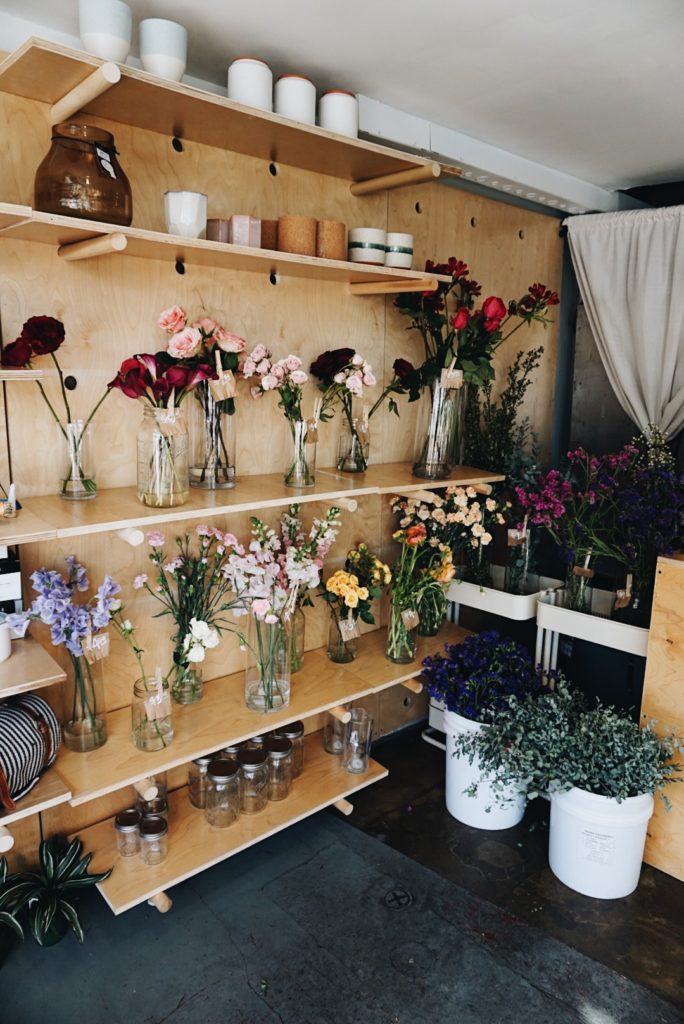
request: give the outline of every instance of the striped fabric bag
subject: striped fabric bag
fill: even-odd
[[[9,698],[0,704],[0,808],[14,811],[15,801],[27,793],[37,781],[42,771],[55,761],[61,740],[61,733],[59,723],[49,704],[41,698],[30,692]]]

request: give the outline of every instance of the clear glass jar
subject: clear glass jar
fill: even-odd
[[[203,698],[203,677],[201,664],[195,663],[189,663],[182,660],[183,652],[177,650],[174,656],[173,679],[171,687],[171,693],[174,701],[179,704],[184,705],[196,703]]]
[[[235,416],[227,411],[233,404],[233,399],[216,400],[212,390],[213,381],[203,381],[195,389],[188,400],[191,450],[190,477],[191,486],[207,489],[226,489],[235,487]]]
[[[344,620],[332,606],[329,607],[331,612],[328,637],[327,656],[332,662],[342,664],[350,663],[356,658],[358,646],[356,636],[345,639],[343,632]]]
[[[82,419],[68,422],[65,426],[66,437],[64,439],[66,443],[65,459],[63,465],[63,471],[59,479],[59,495],[63,498],[73,500],[91,499],[97,497],[97,489],[91,447],[91,433]]]
[[[118,813],[115,818],[115,826],[117,842],[117,849],[120,856],[125,857],[137,856],[140,851],[140,840],[139,827],[142,817],[139,810],[132,808]]]
[[[167,508],[182,505],[188,500],[189,492],[188,437],[184,414],[181,409],[155,408],[145,405],[143,421],[137,434],[137,497],[144,505],[156,508]]]
[[[63,732],[64,744],[69,750],[80,752],[92,751],[104,745],[107,739],[107,726],[105,708],[102,659],[91,663],[84,655],[78,656],[70,655],[69,681],[63,686],[64,704]]]
[[[326,711],[325,715],[323,731],[323,745],[326,752],[336,756],[341,756],[344,748],[345,724],[338,718]]]
[[[226,828],[233,824],[239,816],[241,799],[240,794],[240,771],[238,763],[233,760],[221,758],[212,760],[208,768],[205,816],[208,823],[212,826],[218,828]]]
[[[157,677],[140,678],[135,682],[131,706],[132,726],[132,739],[135,746],[142,751],[155,751],[164,749],[169,746],[173,738],[173,733],[171,699],[168,690],[160,686]]]
[[[188,771],[188,793],[191,803],[196,807],[202,809],[206,808],[206,802],[208,783],[207,774],[209,765],[213,759],[211,755],[207,755],[193,760],[189,766]]]
[[[292,744],[290,740],[284,737],[271,736],[265,741],[264,749],[268,756],[268,801],[279,801],[285,799],[289,794],[292,781]]]
[[[139,826],[140,840],[140,851],[143,862],[149,866],[157,866],[165,860],[168,852],[168,823],[163,817],[152,817],[142,818]]]
[[[150,775],[133,783],[136,805],[141,801],[149,801],[159,797],[167,798],[167,776],[166,772],[158,772]]]
[[[223,748],[220,755],[221,757],[234,760],[242,748],[249,745],[249,740],[246,745],[242,743],[229,745]],[[263,745],[263,736],[261,739],[261,745]]]
[[[264,750],[249,750],[243,749],[239,754],[237,759],[240,766],[240,807],[241,813],[252,814],[260,812],[268,805],[268,756]]]
[[[268,733],[264,733],[253,736],[244,742],[244,748],[250,750],[262,750]]]
[[[429,479],[443,479],[449,475],[453,466],[461,461],[462,435],[462,423],[465,406],[465,389],[461,387],[444,387],[437,381],[424,389],[420,399],[416,424],[415,456],[412,471],[414,476]]]
[[[51,148],[36,171],[34,186],[34,205],[37,210],[49,213],[83,218],[126,226],[132,222],[132,202],[130,185],[117,159],[114,137],[107,131],[90,125],[65,122],[53,126]]]
[[[151,817],[160,817],[168,821],[169,811],[168,803],[165,797],[160,796],[149,801],[141,800],[137,801],[137,807],[141,814],[143,819]]]
[[[290,656],[291,652],[290,637],[282,621],[270,624],[250,613],[249,618],[247,644],[247,663],[245,673],[245,703],[252,710],[264,713],[281,710],[287,707],[290,701]]]
[[[351,713],[350,721],[345,726],[344,746],[342,764],[345,770],[354,774],[362,774],[368,771],[370,749],[372,737],[372,718],[366,710],[361,708],[353,708]]]
[[[365,472],[368,467],[369,462],[370,442],[368,426],[363,425],[361,420],[355,417],[351,426],[347,420],[343,424],[338,442],[337,469],[342,472],[355,473]]]
[[[292,778],[295,779],[301,775],[304,767],[304,725],[302,721],[296,721],[275,730],[275,735],[281,737],[288,739],[292,744]]]
[[[285,475],[285,485],[294,488],[309,488],[314,486],[315,482],[317,429],[305,420],[289,421],[291,436],[291,447],[289,459],[289,468]]]

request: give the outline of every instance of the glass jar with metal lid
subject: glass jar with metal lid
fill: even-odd
[[[240,812],[240,783],[239,779],[240,767],[235,759],[219,758],[211,761],[208,767],[205,817],[209,824],[218,828],[228,827],[236,821]]]
[[[223,748],[220,755],[222,757],[234,760],[241,749],[243,749],[244,743],[239,743],[237,744],[230,744]]]
[[[140,851],[143,862],[147,865],[152,866],[158,865],[164,861],[168,852],[168,825],[166,820],[159,816],[150,816],[141,820],[139,828],[140,840]]]
[[[290,791],[292,780],[292,743],[288,738],[277,736],[267,737],[264,746],[264,750],[268,755],[268,800],[277,801],[285,799]]]
[[[168,821],[169,812],[168,803],[165,797],[159,797],[148,801],[137,800],[137,807],[143,818],[152,817],[163,817]]]
[[[115,818],[115,826],[118,852],[120,856],[125,857],[137,856],[140,851],[140,840],[139,827],[142,817],[139,810],[133,808],[118,812]]]
[[[252,737],[245,741],[244,747],[247,749],[255,749],[259,750],[263,748],[265,739],[270,734],[264,733]]]
[[[250,814],[260,812],[266,807],[268,800],[268,755],[264,750],[250,749],[244,749],[239,752],[237,759],[240,766],[240,808],[242,813]]]
[[[275,735],[279,737],[283,737],[290,740],[292,744],[292,778],[294,779],[301,775],[304,765],[304,725],[302,721],[296,721],[284,726],[280,727],[275,731]]]
[[[194,759],[190,764],[188,770],[188,794],[191,802],[196,808],[204,809],[206,806],[207,784],[208,786],[207,773],[209,764],[214,759],[215,755],[207,755]]]

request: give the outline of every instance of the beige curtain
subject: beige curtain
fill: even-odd
[[[684,206],[642,211],[579,216],[566,220],[571,253],[589,323],[608,378],[624,411],[642,430],[651,422],[672,438],[684,427]]]

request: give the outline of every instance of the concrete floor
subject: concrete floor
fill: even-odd
[[[553,887],[542,865],[540,827],[504,842],[453,825],[441,805],[441,754],[412,734],[379,745],[377,757],[395,770],[394,777],[355,798],[357,812],[348,820],[332,812],[318,815],[173,889],[174,909],[164,917],[145,905],[115,919],[95,892],[85,893],[81,905],[87,940],[81,948],[71,936],[55,948],[42,950],[31,943],[16,947],[0,971],[0,1023],[14,1024],[279,1024],[519,1024],[682,1024],[673,972],[683,920],[680,886],[667,889],[672,902],[661,903],[666,891],[648,883],[637,900],[583,907]],[[664,999],[624,976],[637,962],[640,953],[653,964],[661,956],[656,988]],[[409,846],[409,857],[392,847]]]

